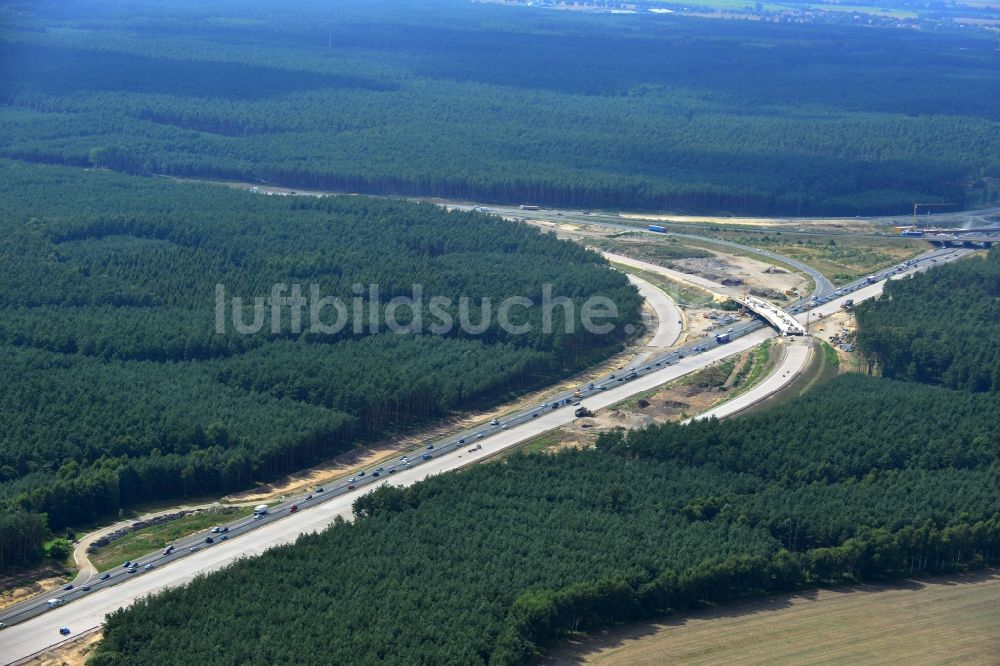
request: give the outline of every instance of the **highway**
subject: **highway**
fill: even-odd
[[[653,349],[666,349],[671,347],[676,343],[683,331],[683,315],[677,304],[663,292],[646,281],[633,275],[628,275],[629,281],[638,288],[646,303],[655,313],[657,320],[657,325],[652,338],[644,346]]]
[[[0,614],[0,621],[10,625],[0,632],[0,662],[15,662],[64,640],[58,627],[70,627],[74,636],[100,626],[105,614],[149,593],[186,582],[197,574],[214,570],[245,556],[256,555],[275,545],[292,542],[300,534],[326,529],[337,516],[350,518],[353,500],[379,483],[408,486],[429,476],[473,464],[575,419],[572,403],[582,398],[590,410],[608,406],[757,345],[777,333],[757,320],[736,326],[730,343],[717,344],[714,338],[699,340],[661,354],[630,369],[608,375],[581,389],[579,398],[572,391],[562,392],[545,402],[505,417],[503,422],[472,428],[432,442],[375,470],[370,469],[321,490],[271,506],[267,515],[230,523],[226,541],[213,534],[214,543],[205,543],[206,532],[178,541],[172,554],[154,553],[140,559],[134,573],[122,567],[112,570],[110,579],[95,583],[92,590],[75,589],[46,595],[14,606]],[[799,306],[801,318],[814,318],[839,307],[838,302],[852,296],[857,303],[880,293],[881,285],[862,280],[837,290],[837,300]],[[963,256],[972,250],[939,249],[922,256],[911,267],[888,269],[875,276],[878,280],[914,272]],[[46,602],[50,598],[62,598],[68,603],[49,609]]]
[[[812,341],[807,338],[790,338],[781,362],[763,381],[737,397],[688,420],[687,422],[715,417],[720,419],[737,414],[780,391],[793,381],[809,362],[813,352]]]
[[[549,209],[542,211],[534,211],[522,210],[516,207],[485,207],[472,205],[450,204],[442,204],[449,209],[476,210],[498,214],[510,218],[522,218],[536,221],[559,222],[558,218],[565,213],[573,216],[572,220],[562,220],[568,223],[593,225],[623,231],[649,234],[655,236],[671,236],[706,242],[731,248],[750,255],[768,258],[788,265],[810,276],[815,284],[813,295],[820,297],[825,296],[835,291],[834,285],[820,272],[814,268],[793,258],[784,256],[774,252],[730,241],[683,233],[669,232],[653,232],[648,230],[648,225],[638,223],[632,224],[610,221],[620,219],[619,216],[599,213],[583,216],[579,212]]]

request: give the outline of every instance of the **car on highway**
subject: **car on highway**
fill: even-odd
[[[428,444],[425,448],[428,450],[430,450],[434,449],[434,445],[432,444]]]
[[[133,574],[137,572],[138,570],[137,566],[133,566],[127,569],[127,571],[128,573]]]
[[[226,534],[222,534],[219,538],[220,541],[223,541],[228,540],[229,536]]]
[[[196,552],[200,550],[199,546],[192,546],[189,548],[189,552]]]
[[[128,568],[133,565],[132,564],[131,561],[126,561],[122,565],[121,564],[122,568]]]
[[[289,510],[291,512],[289,513],[294,513],[298,511],[298,506],[296,505],[292,505]]]
[[[213,533],[218,533],[221,531],[221,527],[217,526],[216,526],[211,529],[212,534]]]
[[[495,419],[494,419],[490,421],[490,425],[494,427],[499,426],[500,424],[499,420]]]
[[[85,585],[80,588],[80,590],[85,592],[89,591],[92,589],[91,586],[87,585]]]
[[[315,493],[320,494],[324,492],[324,487],[320,486],[317,486],[314,491]]]
[[[482,433],[478,433],[476,436],[477,439],[482,439],[484,436],[484,434]]]
[[[431,460],[432,458],[433,457],[429,454],[424,454],[422,457],[423,460]]]
[[[370,475],[374,478],[380,477],[381,474],[382,473],[376,470],[377,471],[372,472],[372,475]]]
[[[67,584],[62,587],[63,590],[68,591],[74,589],[74,585],[72,584]]]
[[[107,573],[103,573],[100,577],[100,580],[108,580],[111,576],[110,572],[105,572]]]
[[[210,536],[206,536],[203,543],[210,544],[214,543],[214,539]]]
[[[156,566],[152,563],[148,563],[150,564],[145,565],[144,570],[147,571],[153,570],[155,567]]]
[[[58,632],[62,635],[69,635],[71,632],[70,628],[66,627],[61,627]]]

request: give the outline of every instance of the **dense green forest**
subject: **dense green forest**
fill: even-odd
[[[42,162],[105,167],[128,172],[233,179],[364,193],[431,195],[487,201],[624,209],[648,208],[751,213],[825,214],[907,212],[915,201],[964,203],[966,188],[977,185],[976,202],[983,203],[984,178],[1000,176],[1000,52],[989,36],[827,26],[793,26],[648,15],[594,16],[448,0],[367,3],[309,0],[276,7],[272,2],[207,0],[103,2],[83,0],[72,3],[10,2],[0,35],[0,155]]]
[[[0,161],[0,395],[0,514],[12,507],[47,515],[50,527],[81,524],[149,500],[223,493],[300,468],[377,436],[538,385],[621,349],[625,323],[637,323],[641,298],[628,281],[594,253],[533,228],[476,213],[447,212],[436,206],[358,197],[269,197],[221,187]],[[245,300],[270,296],[272,284],[318,285],[319,293],[345,301],[346,324],[338,333],[312,329],[308,307],[297,332],[288,306],[273,320],[268,306],[258,333],[242,335],[228,320],[221,334],[216,327],[216,285]],[[353,310],[354,284],[378,285],[380,306],[423,285],[422,332],[400,335],[382,325],[372,334],[369,307]],[[480,314],[486,301],[521,295],[540,305],[547,283],[554,297],[568,297],[576,312],[571,322],[556,308],[547,334],[539,307],[512,310],[511,322],[531,325],[528,334],[505,333],[494,305],[487,320]],[[620,313],[610,334],[588,333],[580,324],[582,302],[594,293],[611,299]],[[0,565],[31,560],[38,556],[37,539],[22,543],[16,531],[0,530]],[[439,313],[460,320],[459,299],[470,297],[470,321],[480,333],[460,325],[433,335],[431,296],[453,301]],[[412,310],[400,308],[401,322],[414,324]],[[324,325],[337,315],[328,307]]]
[[[841,377],[782,408],[735,420],[675,424],[602,436],[596,449],[516,457],[431,479],[407,489],[385,488],[356,501],[357,519],[209,575],[110,615],[94,666],[146,663],[307,664],[525,664],[537,650],[565,633],[775,590],[954,569],[1000,559],[1000,435],[1000,404],[994,396],[856,375]]]
[[[905,280],[890,281],[886,286],[884,298],[860,305],[856,310],[859,329],[857,341],[871,368],[876,369],[884,376],[939,384],[955,389],[1000,392],[1000,249],[995,248],[984,258],[975,258],[948,264]]]

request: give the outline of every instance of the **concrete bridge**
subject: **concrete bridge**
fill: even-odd
[[[756,297],[747,295],[746,297],[732,299],[760,316],[772,326],[782,335],[806,335],[806,330],[792,315],[769,302]]]

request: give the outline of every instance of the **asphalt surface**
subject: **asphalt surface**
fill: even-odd
[[[9,625],[0,632],[0,661],[7,663],[18,661],[64,640],[58,628],[69,627],[73,636],[100,626],[106,614],[147,594],[187,582],[197,574],[213,571],[245,556],[256,555],[273,546],[292,542],[300,534],[326,529],[337,516],[350,518],[352,501],[378,484],[410,485],[430,476],[477,462],[574,420],[574,392],[563,392],[541,405],[527,408],[505,418],[502,424],[479,426],[436,441],[380,468],[311,493],[270,507],[267,515],[229,523],[227,540],[203,532],[177,542],[171,554],[157,552],[139,559],[135,572],[120,567],[110,571],[110,579],[94,583],[91,590],[59,591],[25,602],[0,613],[0,621]],[[710,337],[654,357],[637,367],[615,373],[583,389],[581,398],[590,410],[602,408],[757,345],[776,334],[757,320],[735,326],[730,343],[718,344]],[[820,311],[832,312],[842,300],[853,297],[856,302],[881,292],[880,286],[861,280],[838,290],[838,299],[809,307],[806,300],[800,301],[801,317],[819,316]],[[942,249],[921,256],[908,273],[963,256],[972,250]],[[51,598],[63,599],[66,604],[49,609],[45,600]],[[876,274],[878,279],[901,274],[894,268]],[[214,543],[204,542],[209,535]]]
[[[648,282],[632,275],[628,275],[629,281],[636,286],[646,302],[657,315],[657,325],[652,337],[645,345],[648,348],[666,349],[674,345],[679,338],[683,330],[683,315],[677,304],[661,290],[655,287]]]

